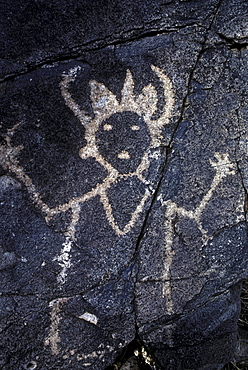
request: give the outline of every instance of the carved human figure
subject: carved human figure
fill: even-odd
[[[72,245],[76,238],[76,227],[80,219],[81,205],[89,200],[98,196],[105,212],[107,222],[118,236],[126,235],[135,225],[147,201],[155,191],[145,176],[145,171],[149,168],[154,151],[161,145],[162,136],[161,132],[164,125],[168,124],[172,113],[174,102],[174,94],[171,81],[158,67],[150,66],[159,79],[164,91],[165,103],[159,119],[151,119],[157,109],[158,103],[157,92],[154,86],[150,84],[144,87],[141,94],[136,97],[134,93],[134,84],[131,72],[127,70],[126,78],[121,93],[121,99],[119,103],[114,94],[104,85],[94,80],[90,81],[91,95],[91,102],[94,114],[93,119],[85,113],[73,98],[70,92],[71,85],[76,79],[82,67],[78,66],[63,73],[60,85],[62,95],[66,104],[80,121],[85,129],[85,135],[86,145],[79,150],[79,155],[83,161],[93,159],[104,168],[107,174],[103,180],[95,183],[89,191],[70,199],[65,203],[53,206],[45,201],[25,169],[19,162],[19,154],[24,148],[22,144],[16,147],[12,144],[12,138],[20,123],[8,130],[6,137],[7,146],[3,148],[4,167],[14,173],[17,177],[26,187],[34,204],[41,210],[47,222],[57,215],[70,211],[71,217],[64,234],[65,238],[60,254],[55,258],[61,267],[61,271],[57,278],[59,284],[63,284],[66,280],[66,271],[71,267],[70,256]],[[123,195],[121,187],[125,189],[127,195],[123,202],[123,210],[128,203],[132,209],[130,213],[123,212],[118,220],[114,214],[114,197]],[[132,194],[129,200],[128,194]]]

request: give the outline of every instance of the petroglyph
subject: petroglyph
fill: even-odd
[[[62,310],[63,304],[67,302],[69,298],[60,298],[52,301],[49,305],[52,309],[51,314],[51,322],[49,334],[44,343],[47,347],[49,345],[51,349],[52,354],[56,355],[59,354],[60,350],[59,345],[60,340],[59,331],[59,325],[62,318],[60,314],[61,310]]]
[[[51,322],[48,336],[47,337],[44,342],[44,346],[50,346],[53,355],[58,355],[61,350],[59,344],[61,340],[60,337],[60,331],[59,326],[61,322],[62,318],[61,312],[65,303],[69,301],[70,297],[65,297],[63,298],[59,298],[54,300],[50,302],[49,307],[51,307],[51,311],[50,318]],[[82,315],[76,317],[92,324],[97,325],[98,319],[95,315],[85,311]],[[104,351],[97,351],[97,355],[95,355],[95,352],[89,355],[78,355],[78,361],[89,359],[92,359],[103,353],[104,355]],[[70,353],[71,356],[75,354],[77,350],[71,350]],[[69,354],[62,357],[65,358],[69,358]],[[100,348],[102,347],[97,347]]]
[[[70,350],[67,354],[63,355],[63,359],[65,360],[75,355],[78,362],[80,362],[80,366],[87,367],[92,366],[93,363],[97,360],[101,360],[107,352],[110,352],[115,350],[116,349],[112,346],[101,343],[97,346],[96,350],[91,352],[92,353],[85,354],[77,353],[77,349]],[[122,349],[124,345],[123,343],[119,343],[118,347]]]
[[[173,240],[174,234],[173,225],[173,221],[176,215],[180,215],[195,220],[202,235],[202,246],[204,246],[210,238],[207,234],[207,231],[203,227],[201,221],[201,217],[206,207],[214,192],[220,183],[226,176],[235,175],[234,164],[230,162],[228,154],[221,154],[217,152],[213,155],[217,161],[209,160],[212,167],[215,169],[216,173],[212,181],[210,188],[194,211],[192,210],[187,210],[182,207],[178,207],[178,205],[170,200],[164,201],[161,194],[158,199],[164,207],[166,205],[166,210],[165,214],[166,218],[164,226],[165,230],[165,253],[166,257],[164,265],[164,270],[162,279],[163,281],[163,296],[166,297],[166,306],[169,313],[173,313],[173,302],[171,292],[171,286],[170,271],[173,259],[175,253],[173,249]]]
[[[129,232],[134,225],[146,201],[153,191],[148,188],[125,227],[121,231],[114,218],[111,205],[108,198],[107,189],[120,178],[124,178],[136,176],[144,183],[148,185],[142,174],[148,168],[150,163],[149,154],[151,148],[155,148],[159,146],[161,142],[161,131],[163,126],[168,123],[171,115],[174,103],[174,95],[171,82],[158,67],[152,66],[152,69],[160,79],[163,85],[166,101],[162,114],[158,120],[152,120],[151,117],[156,112],[158,99],[155,88],[150,84],[143,88],[142,94],[140,94],[136,100],[133,92],[134,88],[134,82],[130,71],[128,69],[121,95],[121,102],[119,103],[114,95],[107,89],[105,85],[101,84],[96,81],[90,81],[92,105],[95,117],[93,119],[84,112],[73,99],[69,91],[70,84],[74,82],[81,67],[77,67],[70,70],[69,73],[64,73],[61,83],[61,92],[67,105],[79,119],[82,124],[85,128],[85,138],[87,142],[86,146],[82,148],[79,153],[82,159],[93,157],[108,171],[108,175],[102,184],[97,186],[84,196],[86,197],[78,202],[83,202],[99,194],[105,211],[108,222],[115,231],[117,235],[121,236]],[[147,149],[144,153],[139,164],[134,171],[121,173],[118,169],[118,160],[115,166],[103,157],[99,149],[96,136],[102,123],[105,122],[103,126],[103,131],[112,131],[114,125],[107,121],[112,116],[121,113],[131,111],[143,118],[148,128],[151,138],[151,142]],[[127,150],[123,150],[117,154],[117,158],[122,161],[129,160],[128,164],[132,166],[133,159]],[[140,125],[131,125],[131,131],[140,131]]]
[[[164,89],[165,102],[163,110],[159,118],[155,120],[151,118],[157,110],[158,97],[155,87],[150,84],[142,89],[142,93],[136,98],[134,94],[134,84],[131,72],[127,70],[126,78],[122,89],[120,104],[114,94],[106,88],[106,86],[95,81],[90,81],[92,106],[94,113],[93,119],[86,114],[75,101],[70,94],[70,84],[74,82],[82,67],[78,66],[64,73],[60,84],[61,92],[66,104],[80,121],[85,128],[85,138],[87,143],[78,153],[83,160],[92,157],[109,172],[103,182],[99,183],[88,192],[80,196],[71,198],[67,203],[61,204],[53,208],[48,206],[43,200],[41,195],[35,187],[32,181],[18,161],[19,153],[24,149],[23,145],[13,146],[11,141],[14,134],[24,123],[19,123],[7,131],[5,138],[5,144],[0,147],[3,167],[16,175],[17,179],[25,185],[32,201],[41,211],[47,223],[56,215],[70,210],[72,214],[70,222],[64,235],[65,239],[60,254],[55,258],[61,267],[57,280],[60,286],[66,282],[67,271],[71,266],[71,249],[76,237],[76,227],[80,218],[81,204],[95,197],[99,196],[104,209],[107,221],[118,236],[126,235],[134,226],[144,208],[146,202],[154,192],[154,190],[143,174],[148,168],[155,154],[155,149],[160,146],[162,136],[161,132],[164,125],[168,124],[172,113],[174,102],[174,94],[171,81],[158,67],[150,66],[159,79]],[[112,185],[121,179],[133,178],[137,177],[141,183],[146,185],[145,191],[135,209],[131,214],[129,221],[121,229],[117,224],[108,195],[108,191]],[[101,147],[101,137],[96,137],[103,133],[110,133],[115,130],[114,124],[116,118],[123,125],[128,120],[132,123],[130,127],[131,132],[142,135],[142,130],[148,134],[147,144],[141,153],[123,147],[115,157],[111,151],[106,158],[103,153],[105,149]]]
[[[100,344],[97,348],[97,350],[92,352],[92,353],[85,355],[87,354],[78,354],[77,357],[77,361],[85,361],[81,363],[82,366],[87,367],[91,366],[93,361],[97,359],[99,360],[103,358],[106,352],[108,351],[110,352],[114,350],[114,347],[113,347],[109,345],[104,346],[104,344]],[[92,362],[89,362],[90,361]]]
[[[71,222],[69,225],[65,234],[66,238],[65,242],[62,245],[63,247],[60,253],[61,254],[54,259],[58,261],[58,262],[62,269],[58,275],[57,280],[59,284],[64,284],[66,280],[67,272],[71,265],[70,258],[70,254],[73,242],[75,239],[75,229],[79,219],[80,215],[80,208],[79,204],[75,204],[71,207],[72,213]]]
[[[44,342],[44,346],[50,346],[53,355],[58,355],[61,351],[59,343],[61,342],[60,333],[60,329],[59,327],[62,319],[62,315],[61,313],[64,305],[69,301],[70,297],[65,297],[56,299],[50,302],[49,307],[51,307],[51,315],[50,313],[51,321],[49,333],[47,337]],[[87,354],[81,354],[77,353],[77,349],[71,349],[68,353],[63,355],[63,359],[66,359],[72,356],[76,355],[77,361],[82,361],[82,366],[86,367],[91,365],[93,360],[103,358],[104,354],[108,351],[112,351],[115,349],[108,345],[100,344],[94,352]],[[93,313],[85,312],[81,315],[76,317],[97,326],[98,318]],[[120,348],[124,345],[119,342],[119,346]]]

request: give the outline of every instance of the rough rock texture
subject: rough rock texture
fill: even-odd
[[[0,277],[1,281],[0,310],[0,367],[7,370],[32,369],[106,369],[136,336],[151,353],[158,369],[177,370],[219,369],[234,357],[239,311],[240,280],[248,275],[247,227],[246,222],[248,175],[247,87],[248,3],[242,0],[146,1],[71,1],[14,0],[1,3],[1,129],[2,133],[0,179],[1,206]]]

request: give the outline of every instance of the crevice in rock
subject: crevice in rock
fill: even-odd
[[[139,235],[137,240],[136,247],[134,254],[133,261],[136,262],[138,254],[141,242],[146,231],[148,219],[152,210],[158,194],[161,188],[163,178],[167,167],[169,162],[170,155],[172,151],[175,136],[177,132],[181,122],[183,121],[184,115],[187,108],[187,103],[191,88],[191,83],[197,66],[199,61],[205,50],[205,46],[207,41],[209,31],[210,31],[216,17],[221,4],[221,0],[220,0],[213,15],[209,28],[206,30],[202,44],[195,61],[193,68],[189,74],[187,86],[187,91],[183,99],[182,104],[181,112],[178,120],[170,139],[168,146],[164,148],[162,155],[164,155],[165,159],[163,165],[161,169],[161,174],[154,193],[152,198],[150,206],[147,212]],[[136,329],[136,336],[138,339],[139,335],[138,336],[139,329],[137,323],[137,317],[136,296],[135,298],[134,305]],[[120,369],[117,367],[111,367],[107,369]],[[138,274],[138,266],[137,270],[136,277]]]
[[[202,44],[202,47],[197,55],[195,63],[189,75],[187,87],[187,91],[184,98],[183,98],[181,111],[180,116],[173,132],[170,140],[168,145],[165,149],[164,152],[165,160],[163,166],[161,170],[161,175],[154,193],[152,199],[151,204],[147,212],[140,234],[137,241],[137,245],[136,252],[138,249],[141,241],[143,237],[145,231],[148,218],[153,207],[154,202],[156,201],[157,195],[161,187],[161,183],[168,164],[168,160],[171,152],[172,152],[173,144],[175,136],[180,124],[183,120],[184,114],[187,107],[187,101],[190,94],[191,83],[193,78],[194,72],[196,68],[201,57],[205,50],[205,46],[207,39],[208,33],[211,28],[218,11],[221,1],[220,1],[217,8],[210,25],[205,34],[204,40]]]
[[[164,174],[165,169],[167,162],[165,161],[161,169],[161,175],[158,182],[157,186],[152,197],[151,203],[149,208],[147,212],[139,235],[137,240],[136,247],[136,252],[137,252],[141,241],[144,235],[147,224],[148,218],[152,209],[153,209],[154,202],[156,201],[158,192],[159,192]],[[166,159],[167,157],[167,148],[163,148],[163,150],[161,154],[161,156],[165,156]]]
[[[0,83],[3,83],[12,80],[21,76],[27,75],[30,73],[45,67],[48,66],[52,66],[53,64],[60,63],[64,62],[67,63],[74,61],[79,60],[79,56],[78,55],[74,55],[72,54],[74,53],[70,52],[68,54],[58,55],[57,54],[55,58],[49,57],[43,59],[38,63],[34,65],[30,62],[30,64],[24,69],[20,71],[9,74],[1,78],[0,76]],[[83,63],[89,64],[89,63],[85,61],[80,59],[80,62]]]
[[[134,340],[127,345],[122,351],[120,355],[118,356],[113,364],[105,368],[105,370],[160,370],[160,368],[154,359],[152,353],[144,344],[137,334]]]
[[[155,191],[149,208],[145,217],[141,231],[137,240],[136,248],[134,256],[134,260],[136,260],[141,242],[145,233],[147,225],[148,219],[152,210],[158,194],[161,188],[162,181],[168,164],[170,155],[172,151],[174,139],[180,125],[183,120],[185,111],[187,108],[187,104],[188,98],[190,94],[191,84],[195,71],[199,61],[205,50],[205,47],[207,40],[209,32],[210,31],[218,13],[222,0],[220,0],[217,5],[211,21],[209,26],[205,33],[204,38],[201,49],[200,49],[193,67],[189,74],[187,87],[187,91],[184,97],[182,102],[182,106],[180,116],[173,132],[170,140],[168,146],[164,149],[165,160],[163,166],[161,170],[161,175],[159,180]],[[137,308],[135,307],[136,323],[136,336],[138,337],[137,312]]]
[[[183,119],[184,113],[187,107],[187,100],[190,93],[190,88],[193,75],[198,62],[201,56],[204,51],[204,46],[206,42],[207,38],[207,32],[206,32],[204,40],[202,44],[202,47],[197,57],[196,56],[196,61],[189,75],[187,87],[187,91],[184,98],[183,97],[181,112],[180,116],[173,132],[170,140],[168,146],[162,148],[161,155],[165,157],[164,163],[161,167],[160,172],[160,176],[155,190],[153,194],[149,208],[146,213],[143,224],[141,230],[137,239],[136,246],[133,256],[132,261],[134,265],[137,260],[138,253],[140,245],[145,233],[147,226],[148,219],[155,203],[157,199],[157,196],[161,188],[162,181],[168,164],[168,159],[172,150],[173,143],[175,135],[179,127],[179,126]],[[137,310],[134,306],[135,314],[137,316]],[[138,335],[138,328],[136,328],[136,335]],[[137,268],[136,277],[138,273],[138,266]],[[137,318],[135,321],[137,322]],[[134,304],[135,307],[135,301]]]
[[[185,25],[171,28],[155,29],[152,28],[144,31],[139,34],[131,35],[130,36],[130,32],[134,32],[134,29],[127,31],[121,35],[116,35],[116,39],[112,40],[111,39],[112,36],[106,36],[105,38],[93,40],[80,45],[77,45],[65,52],[65,51],[58,52],[55,57],[49,56],[41,60],[37,63],[35,65],[30,62],[26,61],[27,65],[23,70],[16,72],[11,73],[6,75],[7,76],[0,77],[0,83],[8,81],[20,76],[26,75],[30,73],[46,66],[50,66],[57,63],[66,62],[70,62],[78,60],[83,63],[89,64],[89,62],[83,59],[83,55],[88,52],[95,51],[99,51],[105,49],[106,47],[123,45],[131,42],[141,40],[147,38],[175,32],[196,25],[194,22]],[[203,26],[197,26],[203,28]]]
[[[213,232],[213,234],[208,237],[208,242],[212,240],[217,236],[223,231],[231,228],[236,227],[245,223],[245,220],[241,221],[227,225],[224,226],[219,228]]]
[[[64,293],[63,291],[59,292],[58,291],[47,295],[48,296],[44,298],[39,292],[30,293],[14,292],[1,292],[0,297],[22,297],[20,298],[29,297],[36,297],[43,300],[48,302],[49,303],[57,299],[69,298],[73,298],[78,296],[82,296],[98,288],[98,289],[106,285],[113,283],[118,283],[122,279],[121,277],[123,270],[119,272],[119,274],[112,278],[107,281],[101,282],[96,282],[95,284],[84,290],[76,293]]]
[[[195,305],[194,308],[190,307],[185,309],[184,312],[176,313],[169,317],[167,316],[162,316],[154,320],[149,322],[149,330],[146,326],[146,333],[148,334],[154,330],[154,328],[160,327],[164,327],[172,324],[176,322],[184,317],[188,315],[192,315],[208,304],[208,302],[214,301],[217,297],[223,296],[227,294],[232,286],[233,286],[233,283],[229,283],[226,287],[210,296],[209,296],[207,300],[202,302]],[[204,284],[201,290],[198,295],[200,296],[202,292],[202,291],[205,287],[205,285]],[[194,346],[194,344],[191,345]],[[147,326],[147,322],[146,325]]]
[[[217,33],[217,34],[220,38],[221,39],[226,42],[225,43],[230,49],[241,52],[247,50],[248,45],[247,38],[242,39],[238,41],[236,39],[232,38],[230,38],[220,33]]]
[[[167,147],[166,148],[166,157],[161,178],[163,178],[168,162],[168,160],[169,156],[172,151],[174,139],[180,125],[180,124],[183,120],[185,111],[187,109],[188,103],[187,105],[188,98],[190,94],[191,83],[198,63],[202,56],[205,51],[205,47],[207,40],[209,31],[210,31],[218,13],[222,0],[220,0],[216,7],[216,10],[214,14],[209,26],[206,30],[203,42],[202,41],[202,46],[196,58],[195,64],[194,65],[189,75],[187,87],[187,91],[184,98],[183,98],[181,111],[180,116],[173,132],[171,138]],[[157,195],[159,188],[160,183],[161,185],[161,181],[160,181],[156,190]],[[155,192],[154,195],[155,197]]]
[[[153,205],[157,198],[157,195],[161,187],[161,183],[168,163],[168,159],[172,149],[175,136],[180,124],[183,120],[184,113],[187,107],[187,102],[190,91],[191,82],[193,77],[194,72],[199,60],[204,52],[204,46],[207,38],[207,34],[206,33],[202,46],[201,50],[199,52],[194,65],[191,72],[189,74],[188,82],[187,87],[187,91],[184,98],[183,98],[181,111],[180,116],[173,132],[171,136],[171,138],[168,144],[163,150],[162,154],[160,155],[164,155],[165,159],[164,163],[161,169],[161,175],[159,179],[158,183],[152,198],[151,204],[147,212],[141,231],[137,241],[137,246],[136,250],[137,250],[142,239],[145,231],[148,218],[153,207]]]
[[[241,298],[241,311],[240,316],[238,322],[238,346],[235,355],[235,359],[231,362],[224,366],[223,370],[247,370],[248,352],[248,279],[243,280],[241,295],[240,300]]]

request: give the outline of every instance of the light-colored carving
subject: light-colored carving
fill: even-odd
[[[54,355],[58,355],[60,351],[59,344],[60,340],[59,331],[59,325],[62,318],[60,314],[61,310],[62,310],[63,304],[67,302],[69,298],[59,298],[54,300],[48,305],[52,308],[51,315],[51,322],[49,334],[44,343],[46,347],[47,346],[50,346],[52,354]]]
[[[53,355],[61,355],[62,350],[60,346],[61,339],[60,336],[60,328],[62,317],[62,311],[65,304],[73,297],[62,297],[54,300],[49,303],[49,307],[51,308],[50,317],[50,321],[51,321],[48,335],[44,342],[44,346],[50,346]],[[111,352],[117,349],[109,345],[105,345],[102,343],[97,346],[96,350],[86,354],[78,353],[78,349],[76,348],[70,350],[66,349],[62,351],[67,353],[62,356],[64,360],[68,359],[72,356],[76,355],[77,362],[78,360],[82,366],[87,367],[92,365],[92,361],[99,360],[103,358],[106,352]],[[85,312],[81,315],[75,317],[82,320],[91,323],[89,324],[97,325],[99,320],[96,315],[88,312]],[[124,342],[119,342],[118,345],[119,348],[122,348],[128,343]],[[112,335],[113,339],[116,339],[114,332]]]
[[[84,195],[83,199],[77,200],[81,203],[99,194],[105,211],[108,222],[115,231],[117,235],[121,236],[129,232],[134,225],[146,201],[151,193],[150,189],[144,195],[125,227],[121,230],[115,221],[107,193],[107,189],[115,182],[122,177],[130,177],[137,176],[141,181],[147,185],[146,181],[142,175],[143,171],[149,167],[149,155],[150,149],[158,147],[161,143],[161,131],[163,126],[168,123],[171,115],[174,103],[174,95],[170,79],[157,67],[152,66],[153,71],[156,73],[163,85],[166,101],[162,115],[156,120],[152,120],[152,115],[157,111],[157,93],[154,87],[150,84],[144,87],[142,92],[136,99],[133,92],[134,84],[131,73],[128,69],[121,95],[121,101],[119,104],[114,94],[105,86],[95,81],[90,81],[92,106],[94,111],[94,118],[89,117],[78,105],[72,97],[69,91],[70,84],[76,79],[77,75],[81,68],[77,67],[64,74],[61,83],[61,92],[67,105],[79,119],[82,124],[85,128],[85,138],[87,142],[86,146],[81,149],[79,153],[82,159],[93,157],[108,171],[108,175],[103,184],[97,186],[90,192]],[[116,113],[120,113],[125,111],[131,111],[143,117],[148,127],[151,138],[151,144],[144,154],[142,159],[135,172],[121,174],[108,162],[103,157],[100,153],[96,141],[96,134],[101,123]],[[130,159],[128,151],[123,151],[117,155],[121,159]],[[110,131],[113,127],[109,124],[104,124],[104,130]],[[132,130],[139,130],[138,125],[133,125]]]
[[[92,365],[92,361],[94,362],[97,358],[99,360],[103,358],[106,352],[111,352],[115,350],[115,348],[109,345],[104,346],[104,344],[100,344],[97,348],[97,350],[92,352],[88,354],[78,354],[77,357],[77,361],[84,361],[80,364],[83,365],[81,366],[88,367]],[[90,360],[91,362],[89,362]]]
[[[214,156],[217,161],[210,160],[211,166],[215,169],[216,173],[212,181],[210,188],[204,196],[198,206],[194,210],[187,210],[182,207],[178,207],[178,205],[170,200],[163,201],[163,195],[161,194],[158,198],[163,206],[166,206],[165,218],[166,217],[164,226],[165,230],[165,252],[166,256],[162,280],[163,282],[163,296],[166,297],[166,307],[169,313],[173,313],[173,302],[171,294],[171,286],[170,271],[173,259],[175,253],[173,249],[173,239],[174,235],[173,226],[173,220],[177,214],[195,220],[202,235],[202,246],[206,244],[210,237],[207,235],[207,231],[203,227],[201,221],[201,216],[214,192],[220,183],[226,176],[235,175],[234,164],[230,162],[228,154],[221,154],[217,152]]]
[[[154,193],[154,189],[144,177],[143,172],[148,169],[151,161],[157,154],[155,149],[160,146],[162,127],[169,122],[174,103],[174,94],[170,80],[158,67],[152,66],[151,68],[159,78],[164,89],[165,103],[161,116],[156,120],[152,120],[152,115],[156,112],[158,99],[155,87],[150,84],[142,89],[142,93],[136,98],[134,94],[134,84],[131,72],[128,69],[121,95],[121,102],[119,103],[114,94],[103,85],[94,80],[90,81],[92,106],[94,113],[93,119],[86,114],[75,101],[70,93],[70,84],[74,82],[81,68],[79,66],[63,73],[60,85],[61,92],[66,104],[80,121],[85,128],[86,146],[80,149],[79,154],[82,159],[92,157],[109,172],[103,182],[98,184],[87,193],[81,196],[71,198],[67,203],[61,204],[53,208],[49,207],[42,199],[42,197],[35,187],[32,181],[18,161],[18,156],[23,146],[14,147],[11,142],[12,136],[21,124],[17,124],[6,133],[6,145],[0,146],[2,164],[5,168],[14,173],[19,180],[25,185],[33,202],[42,212],[47,223],[54,215],[71,210],[72,212],[71,220],[65,233],[65,240],[59,255],[55,258],[61,267],[61,271],[56,278],[61,287],[66,280],[67,272],[71,265],[71,250],[75,237],[76,226],[79,220],[81,204],[98,195],[105,211],[107,221],[118,236],[125,235],[133,228],[149,197]],[[151,140],[149,145],[135,171],[122,174],[109,163],[99,152],[96,141],[96,135],[102,122],[115,113],[120,113],[127,111],[131,111],[143,118],[148,128]],[[111,186],[122,178],[126,179],[134,176],[138,177],[141,182],[146,185],[145,193],[125,226],[121,229],[116,222],[108,196],[107,191]],[[125,160],[131,158],[128,151],[124,150],[118,154],[118,158]],[[113,126],[105,123],[104,130],[111,131]],[[138,125],[132,125],[131,130],[136,131],[140,129]]]
[[[71,265],[70,258],[70,254],[73,242],[74,240],[75,242],[75,236],[76,226],[79,220],[80,214],[80,208],[79,204],[75,203],[71,208],[72,214],[71,221],[69,225],[65,234],[66,238],[65,242],[62,244],[62,248],[59,256],[55,257],[54,261],[55,260],[57,260],[62,269],[61,270],[57,277],[57,280],[60,285],[65,283],[67,275],[67,271],[70,267]]]

